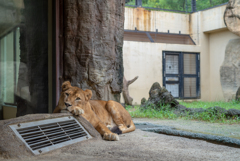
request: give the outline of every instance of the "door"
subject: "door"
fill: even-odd
[[[179,60],[180,56],[179,53],[169,53],[164,55],[165,63],[165,69],[164,74],[165,86],[168,91],[171,92],[172,96],[178,98],[179,96],[180,86],[179,75],[180,77],[179,65],[180,67]]]
[[[193,98],[199,98],[200,96],[200,66],[199,53],[194,53],[172,52],[163,52],[163,86],[176,98],[186,98],[184,99]]]

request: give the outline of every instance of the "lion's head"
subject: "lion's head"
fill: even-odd
[[[62,91],[60,100],[62,101],[61,104],[61,109],[68,109],[69,107],[76,108],[74,107],[82,108],[86,105],[91,98],[92,96],[92,91],[87,89],[85,91],[77,87],[71,86],[71,83],[69,81],[65,81],[62,85]]]

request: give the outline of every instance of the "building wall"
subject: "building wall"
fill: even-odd
[[[226,8],[226,5],[222,6],[221,6],[214,8],[201,12],[200,11],[202,17],[202,21],[204,25],[203,26],[203,32],[213,32],[211,31],[226,29],[226,25],[225,27],[223,16]]]
[[[201,52],[200,46],[188,45],[167,44],[159,43],[134,42],[132,41],[124,41],[123,53],[124,69],[124,74],[127,80],[133,79],[136,75],[140,77],[132,84],[129,87],[130,96],[133,98],[133,104],[140,104],[142,97],[148,98],[148,93],[151,87],[154,82],[158,82],[162,85],[163,80],[162,79],[162,51],[174,51],[197,52]],[[205,82],[208,76],[207,74],[203,74],[201,81]],[[204,86],[200,86],[202,91],[206,91],[203,95],[206,96],[208,91],[203,90]]]
[[[169,12],[145,10],[144,8],[125,8],[125,16],[124,29],[127,30],[135,30],[135,28],[140,31],[150,31],[155,32],[157,28],[159,33],[160,32],[165,32],[165,33],[169,31],[171,33],[179,33],[180,30],[182,34],[189,34],[189,14],[182,14]]]
[[[218,7],[212,9],[191,14],[183,14],[158,11],[146,11],[142,8],[133,9],[131,8],[126,8],[125,13],[125,29],[130,30],[134,30],[136,26],[138,30],[145,31],[155,31],[157,28],[159,32],[166,32],[170,29],[170,33],[178,33],[181,29],[181,33],[189,34],[197,45],[181,45],[173,44],[153,43],[124,41],[123,53],[124,65],[124,75],[128,81],[136,76],[139,76],[138,80],[129,86],[130,97],[133,97],[133,104],[140,104],[142,97],[148,98],[148,93],[151,86],[154,82],[159,82],[162,86],[162,51],[198,52],[200,53],[200,79],[201,101],[217,101],[224,100],[223,93],[220,81],[220,67],[224,60],[225,50],[228,41],[238,37],[231,33],[225,26],[223,20],[223,15],[226,5]],[[150,12],[147,14],[144,12]],[[145,16],[149,14],[151,16]]]

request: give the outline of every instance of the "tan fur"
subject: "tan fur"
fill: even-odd
[[[110,132],[109,128],[116,126],[124,133],[130,132],[135,130],[135,126],[132,120],[130,115],[122,105],[117,102],[113,101],[90,100],[92,96],[92,90],[87,90],[83,91],[83,90],[77,87],[71,86],[70,82],[67,81],[62,84],[62,90],[60,98],[58,104],[53,113],[58,113],[62,111],[60,110],[66,109],[76,115],[80,115],[90,122],[98,132],[102,135],[104,140],[113,140],[115,141],[120,139],[117,134]]]

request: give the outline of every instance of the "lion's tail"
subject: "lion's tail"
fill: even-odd
[[[112,128],[111,131],[111,132],[115,133],[119,135],[123,133],[122,132],[119,128],[120,127],[116,126]]]
[[[130,126],[126,129],[122,131],[122,133],[126,133],[134,131],[136,128],[132,120],[131,119],[131,123]]]
[[[116,133],[119,135],[120,134],[131,132],[135,130],[136,128],[132,120],[131,121],[130,127],[129,125],[128,128],[122,131],[118,128],[118,126],[113,127],[111,130],[111,132]]]

